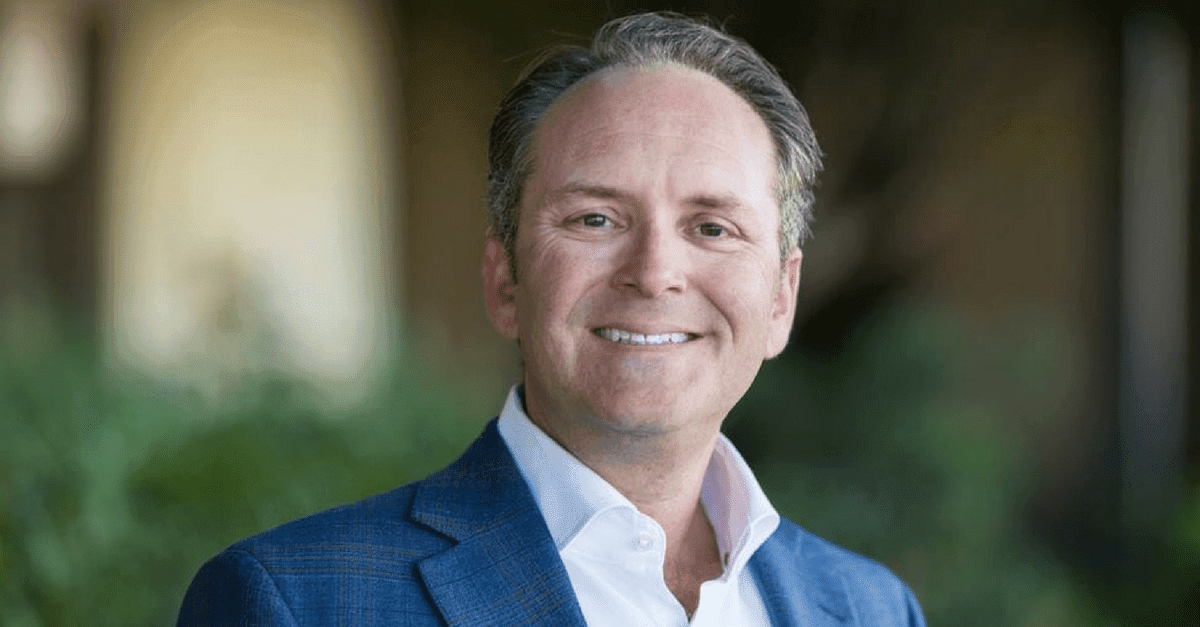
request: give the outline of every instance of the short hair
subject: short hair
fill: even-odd
[[[533,137],[539,121],[570,87],[601,70],[613,67],[639,67],[666,62],[677,64],[709,74],[736,92],[756,111],[768,129],[776,149],[776,198],[780,213],[780,259],[798,247],[809,234],[816,176],[821,168],[821,152],[805,111],[776,69],[744,41],[703,20],[667,12],[634,14],[609,21],[596,32],[590,48],[567,46],[557,47],[528,66],[502,101],[490,129],[487,207],[491,232],[505,246],[514,273],[517,226],[524,187],[531,170]]]

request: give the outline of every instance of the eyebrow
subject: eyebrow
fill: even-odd
[[[636,199],[633,194],[613,187],[601,185],[579,183],[581,184],[569,184],[549,194],[548,201],[552,203],[561,200],[576,197],[592,198],[608,200],[615,200],[624,204],[636,204]],[[684,201],[684,205],[713,210],[740,210],[746,207],[745,202],[735,195],[730,193],[698,193],[687,197]]]
[[[635,201],[633,195],[612,187],[592,184],[576,183],[567,185],[549,194],[547,200],[552,203],[565,199],[577,197],[592,198],[610,200],[615,200],[625,203],[631,204]]]
[[[687,198],[685,202],[690,205],[696,206],[707,209],[722,210],[741,210],[745,208],[747,204],[734,194],[725,193],[723,194],[716,194],[700,193]]]

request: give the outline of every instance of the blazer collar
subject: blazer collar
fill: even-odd
[[[806,546],[810,540],[806,533],[790,523],[784,522],[752,556],[748,566],[755,578],[773,626],[804,627],[842,627],[849,624],[852,617],[848,596],[843,582],[818,558],[809,554]]]
[[[565,569],[536,502],[498,432],[494,419],[460,459],[418,485],[411,512],[413,519],[458,542],[452,548],[421,561],[417,566],[430,594],[449,624],[468,626],[507,624],[547,625],[586,625]]]

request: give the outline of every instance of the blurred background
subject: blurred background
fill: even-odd
[[[448,0],[438,3],[355,0],[5,0],[0,3],[0,625],[171,625],[187,582],[204,560],[244,535],[418,478],[452,460],[498,410],[518,372],[516,352],[486,322],[479,288],[487,127],[498,101],[524,65],[551,43],[581,43],[607,18],[649,8],[710,15],[774,62],[806,106],[827,156],[791,347],[765,369],[726,425],[780,511],[816,533],[886,563],[912,586],[933,625],[1200,625],[1200,421],[1197,400],[1194,198],[1199,19],[1188,4],[1013,0],[606,2]]]

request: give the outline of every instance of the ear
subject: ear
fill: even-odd
[[[518,339],[517,310],[515,295],[516,284],[513,279],[508,254],[503,245],[490,230],[486,236],[481,269],[485,303],[488,315],[493,325],[501,334],[510,339]]]
[[[802,261],[802,252],[797,248],[789,254],[783,263],[771,313],[766,359],[770,359],[779,355],[787,345],[795,314]]]

